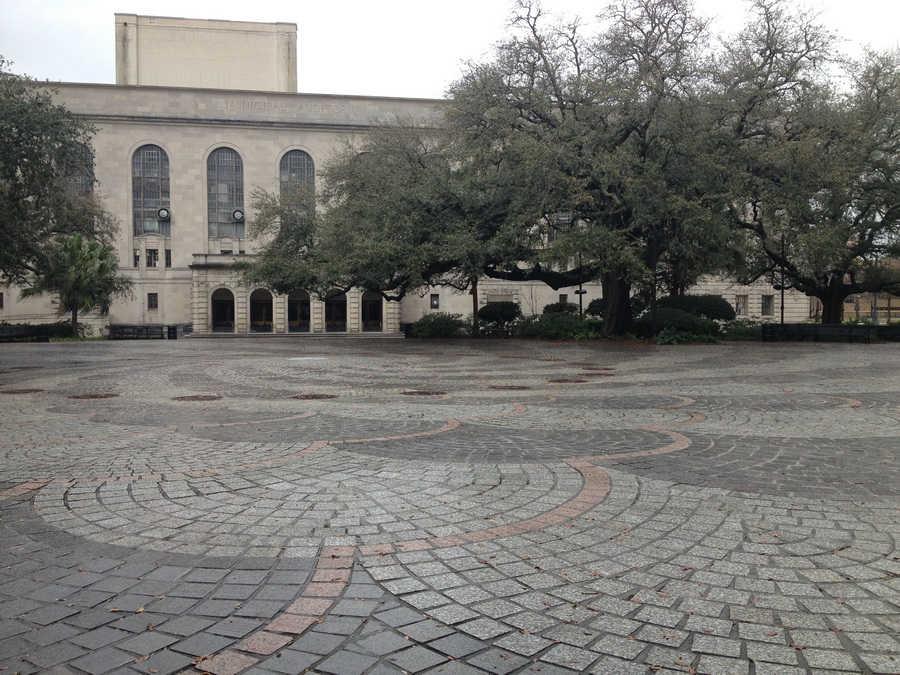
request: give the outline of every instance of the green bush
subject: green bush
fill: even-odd
[[[500,302],[491,302],[482,307],[478,311],[478,320],[497,325],[501,327],[505,327],[522,316],[522,312],[518,303],[509,301],[504,301]]]
[[[722,333],[722,338],[726,340],[739,340],[744,341],[748,340],[755,341],[760,341],[762,333],[760,320],[750,319],[737,319],[724,324],[721,329]]]
[[[467,331],[468,325],[459,314],[452,314],[441,312],[436,312],[424,316],[413,324],[412,335],[416,338],[449,338],[462,336]]]
[[[50,324],[50,338],[72,338],[72,324],[71,320],[64,320]],[[78,325],[78,334],[80,338],[91,337],[94,331],[92,326],[79,322]]]
[[[543,314],[577,314],[579,311],[579,307],[577,304],[568,302],[558,302],[554,303],[551,303],[545,306],[542,311]]]
[[[678,309],[703,318],[714,320],[730,321],[736,318],[735,310],[729,302],[720,296],[714,295],[678,295],[674,296],[665,296],[658,299],[657,308],[663,308]]]
[[[522,337],[559,340],[570,339],[586,339],[590,337],[596,337],[599,332],[596,321],[583,319],[576,315],[564,313],[554,313],[550,312],[536,317],[529,317],[520,324],[518,334]]]
[[[49,324],[49,335],[51,339],[66,339],[72,337],[71,320],[63,320]],[[92,326],[79,322],[78,325],[78,333],[80,338],[90,337],[94,335],[94,330]],[[45,324],[30,324],[26,323],[20,324],[11,324],[4,321],[0,325],[19,325],[32,327]]]
[[[604,302],[602,298],[595,298],[590,301],[584,312],[588,315],[603,318],[604,314]]]
[[[718,324],[711,320],[700,317],[682,310],[669,308],[658,308],[656,312],[656,324],[657,334],[668,328],[679,332],[711,336],[717,335],[719,330]],[[653,311],[648,311],[634,321],[633,331],[636,336],[646,338],[651,336],[653,323]]]
[[[658,333],[656,343],[660,345],[674,345],[688,343],[719,343],[718,336],[706,334],[699,334],[681,331],[668,327]]]

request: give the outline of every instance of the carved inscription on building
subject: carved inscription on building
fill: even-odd
[[[335,116],[348,116],[355,117],[364,116],[367,112],[367,106],[359,104],[333,103],[296,103],[281,101],[249,100],[225,100],[220,107],[223,111],[237,113],[248,111],[285,114],[295,112],[303,114]]]

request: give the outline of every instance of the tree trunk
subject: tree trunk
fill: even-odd
[[[621,273],[613,272],[606,272],[601,279],[604,304],[603,335],[625,335],[631,330],[633,318],[632,313],[630,291],[630,285]]]
[[[72,338],[79,338],[78,327],[78,320],[77,322],[78,315],[77,308],[72,308],[72,317],[71,321],[72,325]]]
[[[829,291],[817,296],[822,303],[822,324],[834,324],[842,322],[844,305],[844,301],[848,294],[837,289],[828,289]]]

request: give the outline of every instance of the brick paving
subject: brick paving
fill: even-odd
[[[0,361],[0,673],[326,673],[330,674],[681,673],[784,675],[799,673],[900,673],[900,351],[894,345],[729,345],[665,348],[624,344],[263,338],[140,343],[68,343],[4,345]]]

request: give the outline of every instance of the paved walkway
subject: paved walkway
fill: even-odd
[[[264,339],[0,345],[0,673],[440,673],[448,675],[483,673],[696,673],[756,675],[807,673],[900,673],[900,350],[894,345],[732,345],[672,348],[584,343]]]

